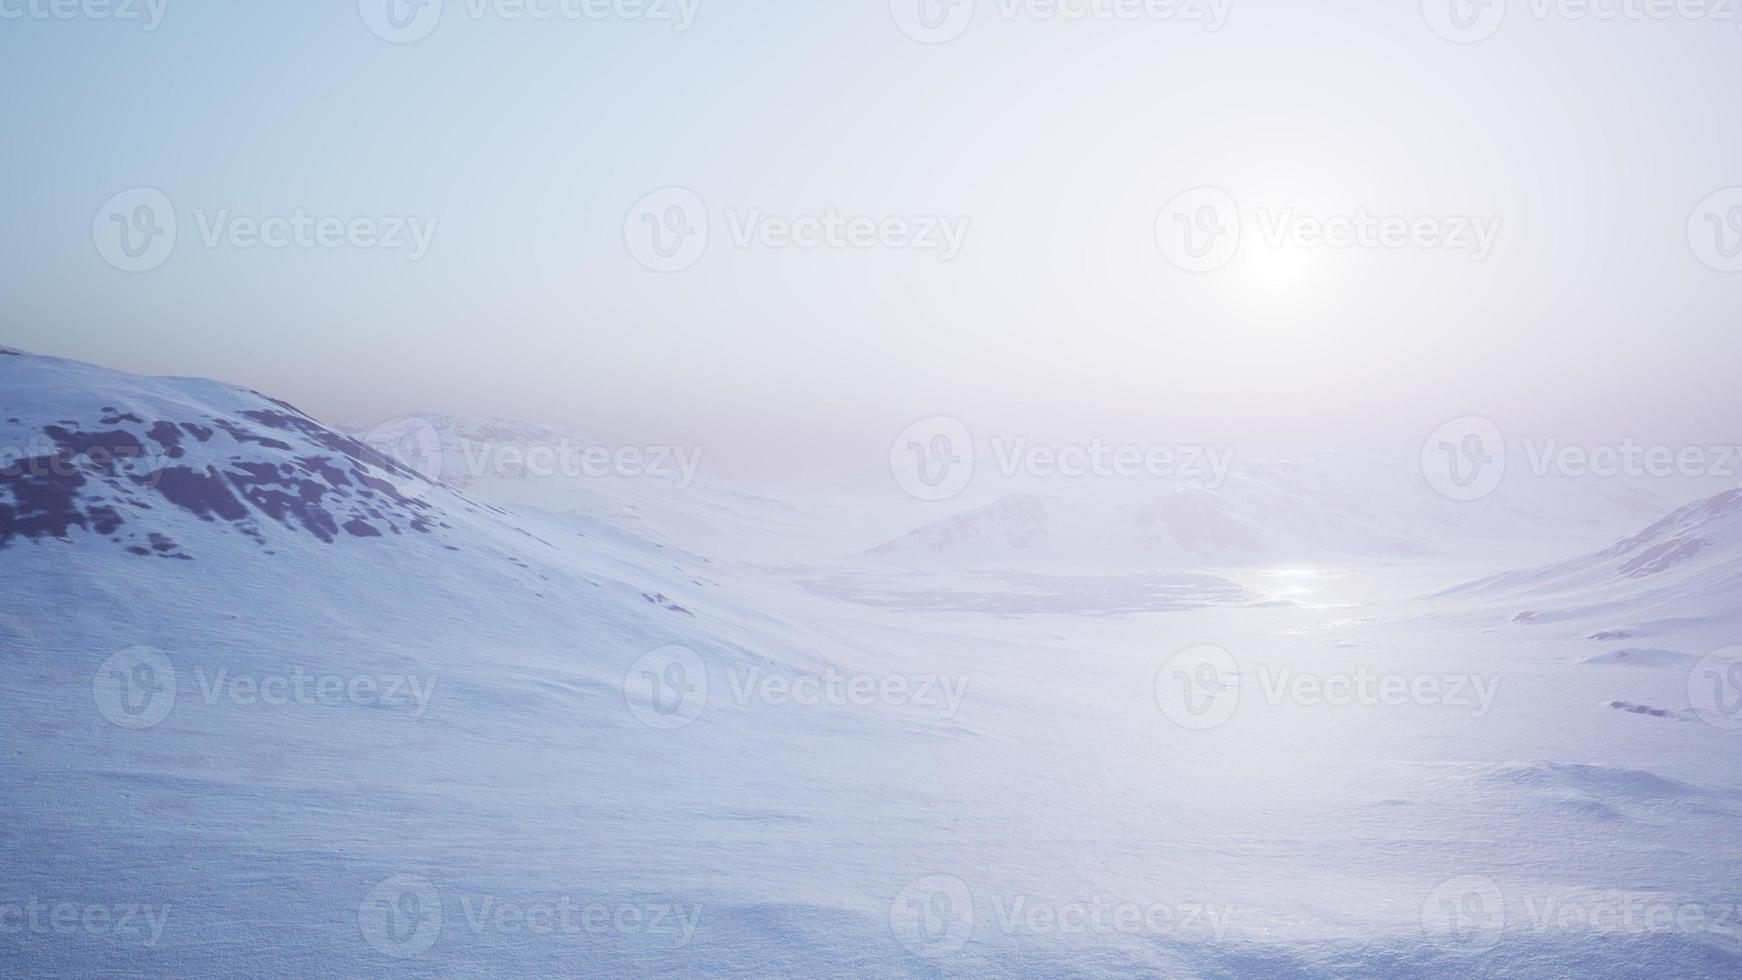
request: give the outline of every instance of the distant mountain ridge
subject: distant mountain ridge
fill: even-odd
[[[1596,533],[1668,512],[1674,500],[1640,486],[1522,480],[1483,501],[1465,503],[1439,497],[1404,465],[1387,466],[1382,458],[1329,453],[1324,458],[1272,456],[1237,460],[1226,481],[1214,486],[1186,479],[1003,480],[1003,492],[987,498],[970,495],[935,508],[944,512],[866,550],[878,561],[991,566],[1040,562],[1081,567],[1180,567],[1402,559],[1458,553],[1472,542],[1505,547],[1522,540],[1556,543],[1593,541]]]

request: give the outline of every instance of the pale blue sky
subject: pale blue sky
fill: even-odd
[[[1423,433],[1453,414],[1486,413],[1523,430],[1674,439],[1739,438],[1734,402],[1742,277],[1702,266],[1684,231],[1690,212],[1713,191],[1742,184],[1742,34],[1731,21],[1571,21],[1516,0],[1494,38],[1463,46],[1436,37],[1416,2],[1235,0],[1220,32],[1182,21],[1072,22],[1001,16],[1000,0],[983,0],[960,39],[928,46],[901,34],[886,0],[849,3],[700,2],[695,24],[471,18],[464,0],[448,0],[435,33],[413,44],[388,44],[366,30],[356,0],[272,4],[169,0],[161,25],[27,16],[0,20],[1,145],[0,342],[134,370],[212,376],[268,390],[325,416],[365,421],[410,411],[515,415],[580,426],[609,439],[704,443],[726,466],[777,471],[878,444],[917,416],[954,413],[982,425],[1043,426],[1113,438],[1165,428],[1167,440]],[[1254,219],[1231,267],[1197,275],[1172,268],[1154,246],[1155,215],[1176,193],[1202,184],[1226,188],[1245,211],[1483,216],[1502,221],[1489,258],[1418,249],[1269,256]],[[805,251],[735,247],[726,224],[755,209],[774,215],[954,216],[970,223],[957,258],[894,248]],[[195,214],[288,215],[299,208],[316,216],[407,216],[437,223],[427,256],[414,263],[397,250],[206,247]],[[642,196],[669,185],[694,189],[711,213],[709,251],[684,272],[648,272],[624,245],[624,218]],[[172,200],[179,224],[175,253],[147,273],[111,269],[93,244],[92,219],[111,194],[153,187]]]

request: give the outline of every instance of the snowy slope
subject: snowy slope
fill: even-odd
[[[768,560],[787,557],[783,551],[769,552],[773,544],[815,524],[820,518],[772,496],[729,484],[709,474],[704,446],[612,446],[574,429],[512,419],[479,419],[427,413],[393,420],[380,426],[354,429],[354,434],[376,448],[405,459],[417,459],[420,467],[475,498],[504,505],[599,518],[640,536],[721,558]]]
[[[1688,624],[1734,622],[1742,618],[1742,490],[1732,490],[1680,508],[1652,525],[1603,549],[1551,565],[1505,573],[1464,586],[1451,594],[1519,605],[1520,622],[1550,622],[1597,617],[1642,624],[1658,621],[1678,621]]]
[[[144,378],[59,359],[13,355],[0,358],[0,437],[12,450],[0,474],[0,550],[8,569],[52,581],[58,576],[115,594],[165,576],[197,586],[241,616],[282,614],[289,622],[302,612],[295,594],[256,598],[232,607],[228,592],[253,588],[261,576],[314,589],[340,579],[382,583],[327,611],[336,623],[353,616],[368,622],[402,599],[420,619],[439,608],[490,611],[484,620],[561,625],[630,636],[636,646],[703,629],[716,642],[735,647],[747,621],[766,627],[775,621],[739,596],[722,602],[729,568],[598,520],[577,516],[518,514],[429,478],[279,402],[249,390],[201,380]],[[20,602],[41,591],[40,587],[12,594]]]
[[[240,389],[190,380],[127,380],[86,365],[14,354],[0,361],[6,399],[0,434],[9,455],[0,474],[0,549],[64,541],[102,551],[98,537],[127,555],[193,559],[179,539],[230,543],[239,536],[268,552],[275,546],[297,547],[305,537],[330,546],[338,539],[414,535],[444,539],[452,529],[438,504],[420,498],[437,488],[388,457],[325,428],[292,407]],[[468,512],[477,508],[443,492],[441,501]]]
[[[9,976],[1194,976],[1389,977],[1730,976],[1742,967],[1735,937],[1717,929],[1642,933],[1533,923],[1533,902],[1731,907],[1740,861],[1724,843],[1742,812],[1732,732],[1656,710],[1686,686],[1675,665],[1584,665],[1585,641],[1530,641],[1344,607],[1357,574],[1328,578],[1310,605],[1198,601],[1128,618],[870,608],[826,600],[593,516],[485,503],[469,488],[423,478],[275,400],[217,382],[145,378],[55,359],[0,355],[0,419],[14,451],[0,493],[7,528],[0,549],[0,784],[9,808],[0,835],[0,973]],[[1262,667],[1501,675],[1491,712],[1451,704],[1332,708],[1265,700]],[[1224,728],[1188,732],[1157,706],[1157,675],[1173,651],[1210,641],[1238,656],[1242,704]],[[1426,929],[1471,875],[1502,889],[1508,921],[1451,941]],[[161,931],[20,925],[27,905],[146,909]],[[880,697],[808,704],[787,697],[797,684],[828,675],[863,679]],[[921,684],[959,699],[912,697]]]
[[[852,701],[825,709],[738,695],[737,685],[851,675],[915,677],[938,669],[898,635],[848,642],[832,623],[835,605],[587,516],[514,512],[413,472],[277,400],[214,381],[138,377],[69,361],[10,353],[0,357],[0,422],[10,454],[0,475],[0,728],[11,735],[0,769],[9,809],[0,858],[9,871],[0,914],[33,902],[169,909],[167,928],[148,945],[88,931],[0,934],[0,974],[17,975],[647,975],[771,961],[734,953],[740,935],[763,947],[821,915],[875,922],[864,910],[830,912],[803,878],[804,849],[762,852],[755,875],[708,867],[765,827],[805,827],[872,787],[838,788],[835,765],[893,786],[893,763],[961,725],[929,705],[899,710]],[[475,900],[526,905],[560,900],[664,914],[661,929],[578,931],[518,945],[493,926],[474,932],[465,914]],[[370,930],[371,894],[407,876],[433,883],[448,919],[435,952],[413,956]],[[706,907],[710,929],[691,945],[678,910]]]

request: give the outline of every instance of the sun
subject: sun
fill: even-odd
[[[1261,243],[1248,250],[1244,256],[1251,284],[1269,294],[1278,295],[1298,295],[1311,289],[1316,277],[1314,256],[1307,251],[1290,245],[1274,246]]]

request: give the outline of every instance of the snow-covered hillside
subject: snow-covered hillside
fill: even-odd
[[[1618,623],[1613,629],[1646,636],[1666,627],[1742,623],[1742,490],[1733,490],[1684,506],[1646,528],[1601,550],[1549,565],[1505,573],[1464,586],[1451,594],[1520,606],[1514,618],[1519,622],[1558,622],[1593,619]]]
[[[1735,976],[1742,966],[1733,914],[1742,862],[1725,843],[1742,814],[1734,731],[1687,709],[1691,653],[1681,637],[1644,644],[1471,626],[1466,593],[1422,606],[1379,597],[1428,593],[1432,564],[1292,571],[1286,579],[1144,576],[1073,569],[974,578],[975,602],[946,601],[952,574],[837,565],[835,599],[684,546],[685,527],[506,500],[524,477],[432,480],[278,400],[218,382],[140,377],[58,359],[0,355],[0,422],[10,453],[0,471],[0,784],[9,808],[0,833],[0,973],[9,976],[1027,976],[1386,977]],[[1573,577],[1604,591],[1677,582],[1661,613],[1730,601],[1734,500],[1673,518]],[[1261,543],[1391,526],[1384,509],[1294,508],[1305,492],[1279,474],[1202,503],[1248,522]],[[1166,696],[1177,653],[1209,643],[1228,656],[1208,681],[1227,716],[1206,728]],[[1131,510],[1170,542],[1202,541],[1203,513]],[[1339,681],[1376,676],[1416,696],[1332,704]],[[1673,928],[1616,928],[1613,909],[1675,910]],[[1058,511],[1041,497],[997,513],[1013,528]],[[697,520],[730,499],[709,489],[672,505]],[[1251,516],[1274,492],[1282,519]],[[534,432],[495,430],[489,439],[532,442]]]
[[[791,556],[778,542],[791,542],[824,519],[767,494],[732,485],[710,474],[704,446],[613,446],[571,428],[507,419],[481,419],[428,414],[396,418],[375,427],[354,429],[354,434],[370,445],[435,476],[475,498],[515,507],[596,517],[643,537],[721,558],[785,561]]]
[[[6,389],[5,419],[0,419],[0,443],[9,449],[0,477],[0,549],[66,541],[100,552],[99,538],[128,555],[192,560],[191,546],[244,537],[267,553],[306,537],[327,545],[346,538],[421,535],[444,540],[453,529],[441,504],[474,514],[478,509],[369,447],[329,430],[288,405],[249,391],[197,381],[128,379],[85,365],[12,353],[0,361],[0,378]],[[421,499],[438,490],[437,501]]]
[[[696,963],[738,964],[733,932],[768,942],[813,914],[814,884],[780,902],[782,886],[699,869],[731,852],[729,837],[783,819],[802,827],[835,811],[834,765],[894,782],[893,761],[960,727],[938,681],[941,645],[922,650],[883,630],[849,640],[836,627],[837,605],[589,516],[507,508],[422,476],[278,400],[214,381],[139,376],[11,351],[0,357],[0,425],[9,454],[0,472],[0,728],[11,734],[0,768],[10,807],[0,858],[9,870],[0,916],[34,903],[169,910],[165,929],[130,943],[111,931],[0,932],[1,972],[14,975],[233,974],[308,976],[689,972]],[[578,930],[507,952],[494,923],[473,932],[461,908],[475,897],[522,907],[548,899],[666,914],[660,928]],[[405,948],[369,925],[372,894],[408,876],[435,886],[449,917],[437,953],[404,961]],[[806,683],[850,676],[913,679],[905,711],[846,695],[819,706],[803,697]],[[698,903],[720,928],[693,943],[679,925]],[[774,853],[761,854],[759,875],[795,880]]]
[[[397,627],[426,642],[436,633],[492,628],[547,638],[506,656],[559,654],[575,669],[620,686],[618,658],[682,638],[705,638],[711,648],[736,657],[753,642],[763,663],[774,645],[809,651],[828,646],[797,627],[776,643],[781,623],[750,596],[765,586],[712,561],[591,517],[507,509],[430,478],[280,402],[253,391],[202,380],[143,378],[65,360],[13,354],[0,358],[0,434],[11,455],[0,472],[0,550],[7,572],[28,576],[31,587],[12,589],[2,626],[22,636],[44,629],[19,611],[33,603],[53,603],[61,593],[106,597],[69,625],[88,626],[108,616],[174,631],[212,628],[210,621],[157,616],[151,608],[166,593],[185,592],[179,605],[156,610],[223,608],[232,623],[298,628],[322,623],[342,636],[364,624],[408,618]]]

